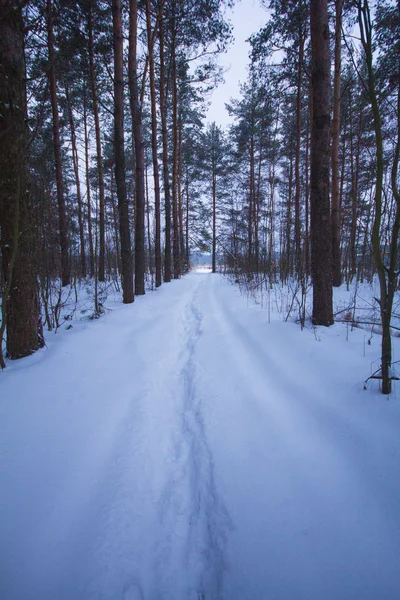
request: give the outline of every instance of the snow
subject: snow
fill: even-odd
[[[303,329],[243,297],[235,285],[204,268],[124,306],[113,303],[113,311],[96,321],[80,323],[49,338],[48,349],[11,364],[0,376],[0,449],[1,489],[0,598],[7,600],[154,600],[212,599],[235,600],[398,600],[400,579],[400,410],[395,391],[388,399],[380,395],[375,382],[364,392],[363,384],[380,352],[378,334],[367,345],[365,330],[338,323],[331,328]]]

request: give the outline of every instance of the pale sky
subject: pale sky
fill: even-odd
[[[219,62],[227,71],[224,76],[225,82],[215,90],[210,98],[211,105],[206,116],[209,122],[215,121],[217,125],[224,126],[233,122],[225,108],[225,103],[229,102],[230,98],[239,98],[239,83],[243,83],[247,77],[246,67],[249,63],[248,55],[250,50],[250,44],[245,40],[264,26],[268,17],[266,9],[262,8],[259,0],[238,0],[232,11],[227,11],[227,17],[233,26],[234,42],[226,54],[222,54],[219,58]]]

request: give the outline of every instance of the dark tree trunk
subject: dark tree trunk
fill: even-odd
[[[215,273],[216,271],[216,179],[215,170],[213,170],[212,179],[212,201],[213,205],[212,222],[212,272]]]
[[[157,116],[156,97],[153,48],[151,42],[152,37],[151,26],[151,21],[150,0],[146,0],[146,14],[147,32],[149,59],[150,89],[151,101],[152,137],[152,158],[153,166],[154,188],[155,216],[155,283],[156,287],[160,286],[162,282],[161,240],[161,226],[160,203],[160,193],[159,170],[158,159],[157,136]]]
[[[144,173],[144,150],[142,126],[142,113],[139,101],[139,92],[137,66],[137,21],[138,15],[137,0],[130,0],[129,56],[128,61],[130,98],[135,154],[135,264],[135,291],[136,295],[141,295],[145,294],[145,196]]]
[[[189,208],[190,204],[189,199],[189,176],[187,172],[186,179],[186,217],[185,226],[186,230],[185,241],[185,246],[186,250],[185,250],[187,269],[191,268],[190,267],[190,262],[189,239]]]
[[[341,62],[342,9],[343,0],[335,0],[336,21],[335,24],[335,49],[334,60],[335,58],[334,83],[333,118],[332,123],[332,153],[331,157],[332,163],[332,264],[333,286],[341,286],[340,236],[340,200],[339,177],[339,148],[340,126],[340,104]]]
[[[2,309],[2,323],[0,329],[0,344],[1,346],[5,327],[7,331],[6,351],[9,359],[16,359],[29,355],[43,346],[43,342],[37,274],[37,242],[29,191],[28,157],[27,153],[29,132],[27,128],[26,109],[24,38],[24,26],[21,6],[9,0],[0,0],[0,104],[1,108],[0,131],[1,146],[0,159],[0,214],[2,267],[5,284]],[[6,366],[0,346],[0,367]]]
[[[87,208],[88,214],[87,218],[88,226],[88,235],[90,258],[90,276],[93,277],[94,275],[94,257],[93,238],[92,229],[91,206],[91,191],[90,187],[89,166],[89,140],[87,124],[87,109],[86,88],[85,86],[84,103],[84,132],[85,154],[85,168],[86,182],[87,204]]]
[[[254,137],[252,133],[250,141],[250,170],[249,193],[248,223],[248,272],[249,276],[251,275],[254,267],[253,262],[253,235],[254,203],[254,189],[255,185],[254,166]]]
[[[165,282],[171,282],[171,200],[169,174],[168,145],[167,114],[166,95],[165,66],[164,35],[163,22],[161,17],[159,26],[160,42],[160,107],[162,130],[163,162],[163,177],[165,205],[165,245],[164,268],[164,278]]]
[[[97,95],[97,90],[94,61],[93,38],[92,9],[92,4],[93,0],[90,0],[88,19],[88,41],[89,69],[90,83],[92,96],[93,110],[95,125],[96,149],[99,187],[99,252],[98,275],[99,281],[105,281],[105,191],[103,165],[102,148],[101,141],[100,124]]]
[[[133,269],[131,249],[129,214],[129,208],[127,198],[125,174],[124,129],[124,93],[123,70],[123,45],[121,0],[113,0],[112,6],[113,24],[114,59],[114,140],[115,162],[115,177],[118,201],[120,234],[123,302],[130,303],[134,302],[133,281]]]
[[[176,62],[175,47],[173,42],[171,51],[172,73],[172,133],[173,137],[172,160],[172,209],[173,231],[173,263],[174,279],[180,278],[181,272],[179,242],[179,225],[178,202],[178,115],[177,77]]]
[[[78,220],[80,239],[81,274],[84,278],[86,275],[85,243],[83,217],[81,191],[79,169],[79,161],[77,148],[75,126],[69,94],[68,85],[65,89],[66,95],[67,107],[71,133],[72,155],[77,195],[78,213]]]
[[[179,131],[178,140],[178,176],[177,180],[178,184],[178,200],[179,222],[179,239],[180,257],[181,273],[187,272],[187,265],[185,257],[185,242],[183,222],[183,205],[182,182],[182,117],[180,116],[178,120],[178,133]]]
[[[311,18],[312,78],[313,106],[313,111],[311,145],[311,167],[310,190],[311,216],[311,268],[313,284],[313,312],[312,316],[314,324],[328,326],[333,323],[332,290],[332,270],[331,227],[329,177],[330,151],[330,57],[327,0],[311,0],[310,10]]]
[[[149,272],[151,277],[152,285],[153,287],[153,276],[154,272],[153,270],[152,251],[151,236],[150,213],[149,199],[148,176],[148,166],[146,161],[145,166],[145,187],[146,195],[145,193],[146,205],[146,210],[147,232],[147,238],[148,256]]]
[[[111,174],[111,184],[110,189],[111,203],[113,214],[113,220],[115,240],[116,256],[116,273],[121,275],[122,271],[121,264],[120,241],[119,228],[118,217],[118,213],[115,201],[114,186],[114,180],[112,172]]]
[[[53,138],[55,161],[56,180],[59,222],[59,227],[61,258],[61,277],[63,286],[69,285],[71,280],[70,275],[69,247],[66,210],[63,187],[62,158],[61,153],[60,125],[58,107],[56,82],[55,67],[54,35],[53,32],[53,9],[51,0],[47,0],[47,36],[49,65],[48,74],[49,78],[51,102],[53,122]]]
[[[301,221],[300,206],[301,188],[300,171],[301,149],[301,133],[302,121],[301,117],[302,103],[302,82],[304,55],[304,36],[301,27],[299,38],[299,51],[298,56],[297,79],[296,114],[296,141],[295,164],[295,213],[294,217],[295,225],[295,261],[297,277],[301,278],[301,273],[303,269],[301,247]]]

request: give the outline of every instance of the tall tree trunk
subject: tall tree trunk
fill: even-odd
[[[99,112],[98,107],[97,90],[94,61],[93,36],[93,29],[92,14],[93,0],[90,1],[88,16],[88,43],[89,65],[89,73],[91,90],[95,125],[96,149],[98,174],[99,192],[99,251],[98,274],[99,281],[105,281],[105,190],[101,138]]]
[[[10,0],[0,0],[0,104],[1,108],[0,131],[1,148],[0,157],[0,210],[2,267],[5,284],[2,305],[2,321],[0,329],[0,366],[4,368],[5,364],[1,346],[5,328],[7,329],[6,351],[9,358],[17,359],[31,354],[43,345],[43,341],[37,273],[38,267],[37,260],[38,242],[33,224],[33,214],[29,189],[29,176],[27,151],[29,134],[27,126],[26,106],[24,38],[24,25],[21,5]]]
[[[125,172],[124,127],[124,93],[123,70],[123,45],[121,0],[113,0],[112,5],[113,27],[114,61],[114,140],[115,162],[115,177],[118,201],[120,233],[123,302],[130,303],[134,302],[133,279],[133,269],[131,249],[129,214],[129,208],[127,198]]]
[[[113,214],[113,220],[115,241],[116,255],[117,255],[116,262],[116,271],[118,275],[122,273],[121,261],[120,244],[120,238],[118,222],[118,213],[115,201],[114,186],[114,180],[113,173],[111,173],[111,182],[110,189],[111,203]]]
[[[301,240],[301,225],[300,202],[301,193],[300,164],[301,156],[300,152],[301,148],[301,132],[302,122],[301,117],[302,101],[302,83],[304,56],[304,35],[302,30],[302,26],[300,26],[298,62],[297,79],[296,114],[296,141],[295,164],[295,220],[295,265],[297,277],[301,278],[301,273],[303,269],[302,263]]]
[[[190,207],[189,198],[189,176],[187,171],[186,176],[186,219],[185,223],[186,231],[185,239],[186,255],[186,261],[187,267],[189,270],[190,266],[190,262],[189,239],[189,205]]]
[[[160,196],[159,168],[158,159],[157,128],[157,114],[156,99],[155,80],[154,57],[154,53],[151,41],[152,37],[151,24],[150,0],[146,0],[146,13],[147,35],[149,59],[150,88],[151,104],[152,147],[152,160],[153,166],[154,188],[155,218],[155,283],[156,287],[160,286],[162,282],[161,238],[161,227]]]
[[[313,312],[312,316],[314,324],[328,326],[333,323],[332,290],[332,263],[330,197],[329,188],[330,138],[330,57],[327,0],[311,0],[310,8],[311,24],[313,114],[311,144],[311,167],[310,190],[311,214],[311,266],[313,285]]]
[[[149,196],[148,175],[148,171],[147,160],[145,163],[145,187],[146,195],[145,193],[146,205],[146,210],[147,232],[148,258],[150,277],[151,275],[152,287],[153,285],[153,272],[152,251],[151,236],[150,213]]]
[[[213,154],[212,159],[212,273],[216,273],[216,169],[214,151],[214,147],[212,150]]]
[[[61,278],[63,286],[69,285],[71,280],[70,275],[69,245],[67,224],[66,210],[63,187],[62,159],[61,152],[60,125],[58,107],[55,68],[54,33],[53,32],[53,9],[51,0],[47,0],[47,38],[49,65],[48,74],[49,78],[53,126],[53,140],[55,160],[56,180],[58,208],[61,261]]]
[[[162,128],[163,165],[163,178],[164,188],[165,210],[165,246],[164,269],[164,282],[171,282],[171,202],[169,172],[168,146],[167,111],[167,97],[166,92],[165,69],[164,34],[163,21],[161,17],[159,25],[160,53],[160,108]]]
[[[84,228],[83,219],[82,202],[80,181],[79,168],[79,161],[76,140],[75,124],[74,121],[72,108],[70,100],[68,86],[65,86],[67,108],[71,133],[72,154],[76,188],[77,195],[78,215],[78,221],[80,238],[81,273],[84,278],[86,275],[86,268],[85,245]]]
[[[288,197],[287,208],[286,231],[286,271],[285,278],[292,274],[292,262],[291,258],[292,254],[291,228],[292,214],[292,201],[293,179],[293,152],[291,147],[290,150],[290,157],[289,176]]]
[[[357,216],[358,200],[360,153],[361,140],[363,117],[362,108],[359,117],[359,126],[357,134],[357,142],[354,148],[353,108],[350,105],[350,144],[351,156],[350,160],[351,168],[351,220],[350,243],[350,263],[349,270],[351,279],[356,275],[357,269],[357,246],[356,242],[357,238]]]
[[[332,124],[332,147],[331,151],[332,173],[332,265],[333,286],[341,286],[340,238],[340,200],[339,177],[339,148],[340,126],[340,99],[341,91],[340,87],[341,81],[341,41],[342,19],[342,12],[343,0],[335,0],[335,6],[336,18],[335,22],[334,81],[333,117]]]
[[[185,242],[184,238],[183,215],[183,205],[182,182],[182,118],[183,117],[179,116],[178,123],[178,170],[177,168],[178,175],[177,179],[178,197],[179,228],[179,238],[180,260],[181,272],[187,272],[187,266],[185,258]]]
[[[92,228],[91,205],[91,194],[89,170],[89,140],[87,122],[87,107],[86,88],[85,86],[84,99],[84,133],[85,155],[85,168],[86,182],[87,204],[88,218],[87,216],[88,226],[88,235],[90,259],[90,276],[93,277],[95,268],[94,265],[94,258],[93,237]]]
[[[254,166],[254,134],[252,133],[250,140],[250,170],[249,193],[248,223],[248,273],[250,277],[253,271],[253,230],[254,208],[254,189],[255,185]],[[254,126],[252,123],[252,130]]]
[[[130,0],[129,4],[130,10],[128,70],[129,74],[130,102],[135,152],[135,263],[135,291],[136,295],[141,295],[145,294],[145,196],[144,173],[144,148],[142,126],[142,112],[139,100],[139,91],[137,65],[137,27],[138,11],[137,0]]]
[[[172,161],[172,203],[173,237],[173,264],[174,278],[179,279],[181,272],[179,242],[179,225],[178,202],[178,105],[177,82],[176,53],[175,45],[173,41],[171,51],[172,73],[171,71],[172,81],[172,132],[173,138]]]

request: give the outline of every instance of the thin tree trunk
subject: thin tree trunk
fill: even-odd
[[[160,286],[162,282],[161,236],[160,190],[158,155],[157,132],[157,117],[156,96],[155,83],[154,60],[154,53],[151,41],[152,37],[151,26],[151,21],[150,0],[146,0],[146,13],[147,35],[149,59],[150,86],[151,106],[152,145],[152,160],[153,166],[154,188],[155,220],[155,283],[156,287]]]
[[[249,193],[249,198],[248,221],[248,271],[249,277],[252,273],[253,269],[253,227],[254,195],[254,136],[252,133],[250,140],[250,170]],[[254,127],[252,123],[252,128]]]
[[[292,273],[291,265],[292,265],[291,255],[292,251],[291,234],[292,205],[293,174],[293,153],[291,147],[290,152],[289,182],[288,195],[287,211],[286,228],[286,278]]]
[[[304,36],[302,31],[300,31],[299,42],[297,81],[296,112],[296,141],[295,164],[295,200],[294,205],[295,213],[294,217],[295,225],[295,265],[297,277],[301,278],[302,264],[301,242],[300,207],[301,186],[300,175],[301,129],[302,125],[301,114],[302,82],[304,55]]]
[[[116,267],[117,275],[122,273],[121,263],[120,244],[119,234],[118,217],[118,213],[115,201],[114,188],[114,178],[111,172],[111,183],[110,187],[111,203],[113,214],[113,218],[115,241],[115,245],[117,258]]]
[[[178,123],[178,175],[177,179],[178,197],[179,228],[179,241],[180,257],[181,273],[187,271],[187,267],[185,257],[185,242],[184,238],[183,215],[183,205],[182,182],[182,118],[179,116]]]
[[[189,205],[190,207],[189,198],[189,176],[187,171],[186,178],[186,224],[185,222],[186,228],[185,242],[186,246],[186,261],[187,267],[189,270],[190,266],[190,262],[189,239]]]
[[[93,0],[90,1],[88,16],[88,43],[89,65],[89,73],[95,125],[96,149],[98,174],[99,194],[99,251],[98,274],[99,281],[105,281],[105,192],[103,162],[101,139],[99,112],[98,107],[97,90],[94,61],[93,36],[92,9]]]
[[[163,20],[161,17],[159,27],[160,51],[160,108],[162,128],[163,165],[163,175],[165,207],[165,246],[164,269],[164,282],[171,282],[171,200],[169,174],[168,145],[167,114],[166,95],[165,66],[164,37]]]
[[[79,161],[77,148],[75,127],[71,103],[70,100],[68,86],[66,85],[65,89],[68,114],[70,124],[71,134],[72,154],[76,187],[78,211],[78,221],[80,238],[81,273],[84,278],[86,275],[85,243],[83,217],[81,191],[79,169]]]
[[[139,100],[139,93],[137,63],[137,29],[138,9],[137,0],[130,0],[129,5],[130,24],[129,29],[129,50],[128,61],[130,101],[135,152],[135,247],[135,291],[136,295],[141,295],[145,294],[145,196],[144,173],[144,148],[142,126],[142,112]]]
[[[331,151],[332,173],[332,267],[333,285],[337,287],[341,285],[340,239],[340,201],[339,178],[339,148],[340,126],[340,99],[341,91],[340,87],[341,81],[341,41],[342,19],[342,10],[343,0],[335,0],[335,10],[336,14],[335,29],[335,44],[334,59],[335,63],[334,72],[334,92],[333,109],[332,132],[332,147]]]
[[[172,132],[173,138],[172,161],[172,209],[173,231],[173,262],[174,278],[177,279],[181,276],[179,242],[179,226],[178,203],[178,111],[177,76],[175,46],[173,41],[171,50],[172,72]]]
[[[115,162],[115,178],[117,191],[119,214],[121,257],[123,303],[130,303],[134,302],[133,279],[133,270],[130,235],[129,212],[126,189],[125,170],[124,131],[124,98],[123,65],[123,45],[121,0],[113,0],[112,4],[113,26],[114,60],[114,140]]]
[[[151,236],[150,215],[149,194],[148,177],[148,173],[147,160],[145,163],[145,180],[146,202],[146,210],[147,232],[147,237],[149,270],[151,277],[152,283],[153,287],[153,270],[152,253]]]
[[[71,280],[70,275],[69,245],[67,224],[66,210],[63,187],[62,159],[61,152],[60,125],[58,107],[55,68],[54,33],[53,32],[53,9],[51,0],[47,0],[47,36],[49,67],[48,71],[52,112],[53,128],[53,140],[55,160],[56,181],[58,206],[59,228],[61,259],[61,278],[63,286],[69,285]]]
[[[213,155],[212,160],[212,273],[216,273],[216,177],[215,158]]]
[[[88,239],[89,243],[90,263],[90,276],[93,277],[95,268],[94,265],[93,234],[92,232],[91,203],[91,190],[90,186],[89,165],[89,140],[87,124],[87,109],[86,88],[85,86],[84,99],[84,132],[85,154],[85,166],[86,182],[87,204],[88,218],[87,216],[88,226]]]

